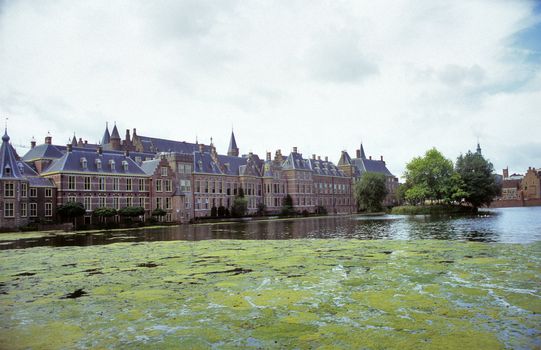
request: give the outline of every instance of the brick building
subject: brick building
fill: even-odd
[[[39,145],[33,140],[30,149],[22,158],[18,157],[6,134],[3,139],[1,161],[3,172],[0,178],[2,189],[0,196],[4,210],[0,224],[1,228],[23,226],[34,219],[54,221],[56,207],[71,201],[82,202],[86,210],[85,223],[93,223],[92,213],[96,208],[107,207],[118,209],[131,206],[144,207],[146,218],[158,207],[167,213],[160,219],[169,222],[187,222],[193,218],[210,216],[214,208],[230,208],[242,188],[248,204],[248,214],[254,214],[264,205],[268,213],[280,213],[286,195],[292,196],[294,210],[312,212],[323,209],[330,213],[352,213],[357,210],[353,194],[353,183],[366,172],[373,171],[385,174],[392,199],[399,181],[387,169],[384,161],[364,157],[363,145],[353,160],[344,150],[337,166],[326,158],[314,155],[307,159],[295,148],[286,156],[278,149],[273,156],[268,151],[264,160],[252,152],[242,156],[232,131],[227,154],[219,154],[212,141],[209,145],[169,140],[139,135],[136,129],[127,130],[123,140],[115,123],[111,133],[107,124],[100,144],[91,144],[74,136],[67,145],[53,145],[52,135],[46,135],[44,143]]]

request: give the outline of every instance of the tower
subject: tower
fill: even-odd
[[[110,140],[110,149],[115,150],[121,150],[121,140],[115,121],[114,127],[111,133]]]
[[[228,156],[232,156],[237,157],[239,156],[239,149],[236,142],[233,130],[232,130],[231,134],[230,141],[228,149]]]
[[[106,121],[106,128],[104,134],[102,138],[101,144],[104,145],[106,145],[110,143],[110,134],[108,128],[108,124]]]

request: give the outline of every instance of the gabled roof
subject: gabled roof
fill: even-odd
[[[289,169],[304,170],[311,170],[310,164],[308,160],[304,159],[300,153],[295,152],[291,152],[287,158],[282,165],[284,169],[289,170]]]
[[[238,149],[236,141],[233,130],[231,133],[230,141],[228,149],[228,154],[230,154]]]
[[[220,174],[224,174],[219,164],[215,162],[210,153],[202,152],[204,153],[198,152],[194,152],[194,173]]]
[[[331,162],[327,161],[323,161],[318,159],[310,159],[309,162],[310,162],[310,166],[313,172],[318,175],[327,176],[337,176],[344,177],[345,175],[338,167]]]
[[[239,168],[239,175],[244,176],[255,176],[259,177],[261,176],[261,172],[260,171],[262,162],[261,161],[257,155],[251,154],[246,158],[246,165],[241,165]]]
[[[85,172],[92,173],[138,175],[145,175],[145,173],[134,160],[121,153],[105,152],[98,154],[95,150],[79,149],[74,148],[71,152],[67,151],[62,157],[53,161],[48,168],[43,171],[42,175],[55,172]],[[114,161],[115,166],[113,170],[111,165]],[[123,164],[127,164],[127,170],[125,170]],[[98,168],[98,163],[101,163],[101,169]],[[86,160],[86,169],[83,165]]]
[[[32,161],[40,159],[56,159],[62,157],[62,151],[56,146],[49,144],[42,144],[33,148],[26,153],[22,158],[25,162]],[[65,150],[65,145],[64,148]]]
[[[353,158],[352,161],[353,165],[358,168],[361,174],[365,172],[371,172],[384,174],[386,176],[394,176],[387,168],[385,162],[380,160],[372,160],[364,158]]]
[[[223,171],[224,174],[231,175],[240,175],[240,167],[246,165],[247,163],[247,159],[248,158],[223,155],[218,155],[218,159],[222,165]]]
[[[199,151],[199,145],[194,143],[190,143],[182,141],[176,141],[137,135],[143,147],[143,152],[151,153],[164,152],[173,152],[187,154],[191,154],[195,152]],[[205,152],[210,152],[210,147],[208,146],[204,146]]]
[[[344,165],[351,165],[351,158],[347,152],[348,151],[342,151],[342,153],[338,163],[339,166]]]
[[[153,175],[155,172],[160,162],[160,159],[151,159],[153,160],[144,161],[141,163],[141,167],[144,172],[148,175]]]

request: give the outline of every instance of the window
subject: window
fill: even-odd
[[[128,207],[132,207],[133,205],[133,198],[131,197],[127,197],[126,200],[126,206]]]
[[[91,197],[86,196],[85,198],[84,196],[84,201],[83,203],[85,210],[89,211],[90,209],[91,211]]]
[[[165,191],[167,192],[171,192],[172,190],[172,181],[170,180],[165,180]]]
[[[119,198],[117,197],[113,197],[113,208],[118,210],[120,208],[119,203]]]
[[[113,191],[118,191],[119,189],[119,178],[113,178]]]
[[[52,188],[46,188],[45,191],[45,197],[51,198],[52,196]]]
[[[141,156],[136,156],[135,158],[135,162],[140,163],[142,162],[142,160]]]
[[[4,197],[14,197],[15,195],[14,187],[14,183],[8,182],[6,182],[4,188]]]
[[[156,185],[155,183],[156,191],[157,192],[161,192],[162,190],[162,181],[163,180],[160,179],[156,180]]]
[[[126,190],[128,191],[132,191],[132,180],[133,179],[129,178],[127,179],[126,180]]]
[[[105,191],[106,187],[106,178],[104,177],[99,177],[98,179],[98,183],[99,191]]]
[[[37,203],[30,203],[30,217],[37,217]]]
[[[28,193],[27,192],[28,188],[28,184],[24,183],[21,183],[21,196],[23,197],[27,197]]]
[[[81,157],[81,165],[83,169],[87,169],[87,159],[83,157],[82,159]]]
[[[68,203],[69,202],[76,202],[76,197],[70,196],[67,198]]]
[[[68,176],[68,190],[75,190],[76,184],[76,177],[74,176]]]
[[[145,208],[145,199],[144,197],[140,197],[139,200],[139,206],[143,208]]]
[[[156,206],[154,207],[158,208],[162,208],[162,198],[158,197],[156,199]]]
[[[6,202],[4,204],[4,217],[14,217],[14,203]]]
[[[27,203],[21,203],[20,214],[21,217],[26,217],[27,215]]]
[[[112,158],[109,162],[111,170],[111,171],[115,171],[116,169],[116,164],[114,160]]]
[[[163,177],[167,177],[168,175],[168,168],[166,167],[161,167],[161,176]]]
[[[37,188],[30,188],[30,197],[37,197]]]
[[[51,217],[52,215],[52,203],[45,203],[45,216],[47,217]]]
[[[84,190],[91,190],[91,177],[85,177],[84,180]]]
[[[129,168],[128,163],[128,162],[124,160],[123,162],[122,160],[122,166],[124,171],[127,172]]]
[[[172,203],[171,199],[170,197],[166,197],[165,200],[165,209],[171,209],[172,207],[171,203]]]
[[[146,188],[145,183],[145,179],[139,179],[139,191],[144,191],[146,190],[145,186]]]
[[[96,166],[97,170],[101,170],[102,168],[102,164],[101,159],[96,159]]]
[[[191,181],[189,180],[180,180],[180,188],[182,192],[190,192],[191,190]]]
[[[106,198],[104,197],[99,197],[99,207],[105,207],[106,205]]]
[[[190,209],[190,202],[189,198],[186,198],[185,205],[185,209]]]

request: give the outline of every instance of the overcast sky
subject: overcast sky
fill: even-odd
[[[226,153],[232,125],[242,154],[252,151],[261,155],[281,148],[287,154],[296,145],[306,158],[315,153],[336,162],[344,148],[353,156],[362,139],[367,155],[383,156],[390,170],[400,176],[408,160],[434,146],[453,160],[462,152],[475,148],[478,137],[484,152],[499,172],[508,164],[511,172],[524,172],[528,166],[541,167],[541,6],[535,1],[464,0],[360,1],[176,1],[20,1],[0,0],[0,115],[7,118],[12,143],[26,145],[34,135],[39,144],[50,130],[54,143],[65,144],[74,133],[92,143],[101,138],[106,121],[116,122],[123,137],[126,129],[137,128],[139,134],[185,141],[209,143],[212,136],[219,152]]]

